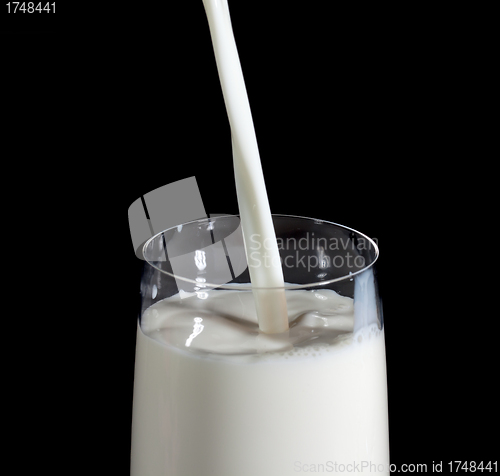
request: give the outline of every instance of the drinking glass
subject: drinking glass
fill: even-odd
[[[377,243],[358,231],[325,220],[283,215],[272,215],[284,278],[284,287],[273,291],[286,293],[290,329],[284,336],[260,333],[252,299],[255,291],[250,282],[249,266],[257,266],[266,254],[252,254],[252,242],[245,251],[239,216],[227,215],[198,220],[167,229],[148,240],[143,249],[145,261],[141,285],[141,311],[138,319],[132,433],[131,476],[285,476],[305,472],[330,472],[389,473],[387,394],[383,319],[374,265],[379,255]]]

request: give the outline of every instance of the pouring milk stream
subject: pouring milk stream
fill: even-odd
[[[284,289],[258,289],[262,288],[282,288],[284,284],[280,258],[268,200],[251,112],[236,45],[232,29],[227,0],[203,0],[208,20],[221,84],[232,134],[234,170],[238,202],[245,246],[248,257],[250,243],[255,244],[251,251],[253,260],[258,266],[249,266],[260,330],[265,333],[282,333],[288,330],[288,317]],[[267,260],[261,255],[267,252]]]

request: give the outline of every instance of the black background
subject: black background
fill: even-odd
[[[261,4],[230,4],[231,16],[250,101],[272,212],[321,218],[349,226],[377,239],[381,251],[378,268],[386,329],[391,458],[392,463],[427,463],[455,460],[495,460],[489,428],[497,425],[495,376],[498,359],[484,337],[481,290],[486,278],[465,271],[474,260],[490,261],[488,232],[477,224],[483,211],[494,203],[489,198],[483,139],[491,125],[478,132],[475,128],[477,89],[470,90],[461,73],[475,66],[467,47],[469,35],[466,29],[454,31],[448,17],[417,12],[341,11],[321,6],[272,2],[262,15]],[[46,281],[40,313],[56,323],[41,347],[33,346],[34,364],[29,369],[40,394],[49,395],[54,411],[41,411],[45,429],[63,423],[53,444],[68,443],[78,460],[102,474],[127,474],[130,443],[135,337],[141,263],[134,255],[128,225],[127,208],[138,197],[165,184],[195,175],[207,213],[237,213],[229,128],[202,2],[174,2],[170,10],[123,6],[119,12],[62,12],[56,23],[21,28],[11,23],[12,34],[4,34],[3,87],[7,176],[17,190],[5,192],[7,211],[17,218],[16,236],[35,233],[44,264],[24,274],[24,280]],[[42,327],[33,316],[30,326]]]

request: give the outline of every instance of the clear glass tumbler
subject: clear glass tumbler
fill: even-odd
[[[378,248],[370,238],[352,229],[323,220],[283,215],[273,215],[285,285],[274,292],[285,292],[290,329],[282,334],[263,334],[259,330],[248,267],[265,265],[265,253],[252,254],[252,242],[245,251],[239,216],[223,216],[199,220],[168,229],[152,237],[144,246],[145,265],[141,285],[142,306],[138,322],[132,432],[131,476],[286,476],[304,472],[389,473],[388,421],[384,331],[374,265],[378,257]]]

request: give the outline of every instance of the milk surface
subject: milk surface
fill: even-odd
[[[154,304],[143,314],[137,337],[131,476],[286,476],[309,472],[329,473],[344,468],[344,472],[388,473],[388,431],[384,335],[376,323],[354,331],[353,301],[330,290],[312,291],[300,290],[286,291],[290,328],[288,333],[268,335],[259,331],[252,292],[213,289],[182,299],[177,295]]]

